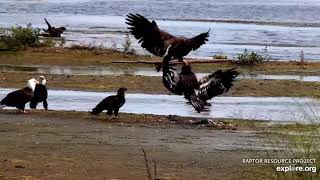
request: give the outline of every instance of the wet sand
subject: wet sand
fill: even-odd
[[[128,75],[114,76],[110,75],[106,76],[72,75],[58,75],[42,73],[5,72],[0,73],[0,78],[2,81],[0,85],[1,88],[19,88],[24,87],[27,79],[40,77],[38,76],[43,75],[47,78],[47,85],[49,89],[79,90],[90,91],[101,91],[99,92],[113,91],[117,90],[119,87],[124,86],[128,88],[130,93],[166,94],[170,94],[168,90],[163,86],[161,77],[154,77],[142,76]],[[238,79],[234,84],[230,91],[222,96],[250,96],[259,97],[263,96],[278,97],[284,96],[299,97],[320,97],[320,82],[305,82],[294,80],[265,80],[243,79]]]
[[[148,156],[157,162],[158,177],[162,179],[222,179],[241,179],[245,178],[254,179],[251,174],[255,167],[242,164],[242,158],[265,157],[263,152],[273,145],[261,132],[251,131],[241,131],[182,128],[178,126],[171,127],[158,125],[145,127],[132,124],[120,123],[107,123],[98,119],[92,118],[57,116],[47,116],[17,114],[12,110],[0,113],[0,178],[19,179],[106,179],[146,179],[147,176],[141,148],[145,149]],[[264,177],[262,172],[258,177]],[[257,152],[252,150],[262,150]]]

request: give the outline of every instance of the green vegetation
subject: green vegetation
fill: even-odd
[[[228,56],[223,54],[217,54],[213,56],[213,59],[228,59]]]
[[[283,148],[279,150],[276,150],[272,153],[268,153],[268,158],[273,159],[282,159],[286,158],[304,160],[315,159],[315,162],[309,162],[297,161],[290,164],[270,164],[268,168],[272,169],[274,175],[274,179],[284,180],[289,179],[306,179],[304,180],[320,179],[320,175],[319,171],[320,165],[320,157],[319,144],[318,140],[319,136],[320,124],[318,124],[320,119],[314,114],[313,118],[309,121],[315,124],[302,124],[298,123],[286,125],[274,125],[271,132],[270,136],[276,148],[280,144],[282,144]],[[291,164],[291,168],[297,167],[301,167],[307,171],[280,172],[276,171],[278,166],[286,166],[288,169]]]
[[[31,24],[28,24],[27,27],[17,26],[19,27],[12,27],[9,31],[5,31],[3,35],[0,38],[0,43],[1,47],[9,49],[21,49],[21,48],[25,49],[28,47],[38,47],[40,46],[39,33],[40,30],[38,29],[34,29]]]
[[[1,49],[5,49],[12,50],[12,49],[19,50],[24,50],[30,47],[34,48],[45,47],[62,46],[65,44],[65,40],[62,38],[57,39],[49,38],[45,38],[41,39],[40,29],[32,27],[31,23],[30,23],[25,27],[19,26],[10,28],[10,29],[1,33],[0,38],[0,47]]]
[[[129,34],[126,34],[125,41],[123,45],[122,44],[123,48],[123,52],[126,54],[134,54],[136,53],[134,48],[132,46],[132,42],[131,42]]]
[[[243,53],[239,54],[238,55],[236,58],[236,62],[241,65],[254,65],[262,63],[270,60],[271,59],[267,51],[267,47],[262,51],[264,52],[260,53],[252,51],[250,53],[246,48]]]

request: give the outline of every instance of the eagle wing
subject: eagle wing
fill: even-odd
[[[1,100],[0,104],[11,106],[16,106],[18,104],[24,104],[28,102],[33,98],[33,94],[32,91],[27,88],[25,88],[15,91],[12,92],[8,94],[5,98]]]
[[[98,103],[96,107],[92,109],[91,114],[95,114],[94,115],[98,114],[104,110],[105,110],[116,105],[117,101],[117,96],[113,95],[111,96],[109,96],[104,99],[100,102]]]
[[[233,85],[233,83],[235,79],[239,74],[238,70],[237,72],[233,67],[233,69],[229,69],[225,71],[219,70],[201,79],[199,82],[201,82],[200,89],[196,90],[195,95],[204,102],[214,97],[224,93],[228,91]]]
[[[158,56],[163,56],[165,53],[165,46],[164,41],[174,37],[174,36],[164,31],[160,30],[158,26],[155,21],[150,22],[150,21],[143,16],[139,14],[131,14],[131,13],[127,16],[126,20],[126,24],[129,25],[128,29],[129,29],[132,35],[137,39],[140,44],[141,42],[141,46],[147,50],[151,53]]]
[[[45,21],[48,27],[48,29],[51,29],[52,27],[49,22],[48,22],[46,18],[44,18]]]
[[[188,46],[192,48],[192,50],[196,50],[202,45],[206,43],[206,41],[208,41],[209,34],[210,30],[208,32],[202,33],[192,38],[188,39],[187,40],[186,42]]]
[[[180,76],[178,82],[176,82],[176,74],[172,67],[171,68],[168,62],[163,64],[163,83],[166,88],[171,92],[175,94],[180,95],[184,94],[186,91],[186,89],[182,87],[185,85],[186,85],[185,83],[184,85]],[[201,112],[204,108],[204,102],[202,102],[194,93],[190,95],[189,100],[192,105],[197,112]],[[191,84],[187,82],[187,83],[188,84],[190,85]]]

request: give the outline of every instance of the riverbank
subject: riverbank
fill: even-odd
[[[36,78],[41,75],[45,76],[47,80],[47,85],[49,89],[79,90],[88,91],[98,91],[102,92],[111,91],[116,91],[120,86],[124,86],[128,88],[130,93],[166,94],[170,94],[168,90],[163,86],[161,77],[140,76],[130,75],[122,75],[114,76],[110,75],[104,76],[74,75],[58,75],[42,73],[12,72],[0,72],[1,87],[10,88],[20,88],[24,87],[27,79],[32,78]],[[305,82],[293,80],[255,80],[239,79],[234,83],[234,87],[227,93],[222,96],[250,96],[259,97],[263,96],[276,97],[290,96],[295,97],[320,97],[320,82]]]
[[[22,65],[51,65],[74,66],[104,66],[119,69],[128,69],[136,67],[147,67],[154,68],[154,65],[136,63],[138,64],[126,63],[111,63],[115,61],[136,61],[141,60],[157,62],[155,61],[161,61],[161,58],[152,56],[131,55],[116,51],[105,49],[101,50],[97,49],[89,50],[81,49],[55,48],[30,48],[26,50],[14,52],[0,52],[0,60],[1,64]],[[256,65],[240,65],[232,61],[228,62],[211,63],[201,64],[192,64],[194,72],[211,72],[220,69],[224,69],[236,67],[243,73],[264,74],[307,75],[320,75],[320,63],[314,62],[304,62],[304,63],[289,61],[272,61],[266,62]]]
[[[33,179],[89,179],[142,179],[148,177],[141,148],[145,149],[151,167],[152,161],[156,162],[157,170],[157,177],[164,179],[219,179],[253,179],[260,178],[269,179],[274,177],[276,173],[273,166],[264,164],[262,165],[244,164],[242,159],[275,157],[290,158],[291,154],[284,151],[272,151],[276,148],[288,148],[281,145],[283,143],[288,146],[287,142],[282,140],[297,130],[306,132],[314,129],[315,125],[301,125],[297,124],[287,125],[273,125],[256,121],[238,121],[228,120],[229,124],[237,122],[237,130],[225,130],[196,126],[173,124],[168,120],[173,117],[130,114],[121,113],[119,119],[106,120],[104,115],[93,118],[87,113],[52,111],[35,111],[31,114],[18,114],[14,111],[2,110],[0,114],[0,178]],[[273,136],[281,133],[281,143]],[[300,130],[296,127],[304,127]]]

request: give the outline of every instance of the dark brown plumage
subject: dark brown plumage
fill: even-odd
[[[169,63],[164,63],[163,70],[163,82],[165,87],[170,91],[175,94],[180,95],[184,95],[185,98],[190,101],[194,108],[199,112],[203,111],[206,105],[208,105],[207,101],[214,97],[224,93],[228,91],[232,87],[234,79],[240,74],[234,69],[230,69],[223,71],[219,70],[209,75],[202,78],[202,79],[198,80],[196,76],[192,71],[190,65],[184,64],[182,68],[181,73],[179,73],[178,80],[176,81],[175,73],[170,66]]]
[[[159,28],[155,21],[151,22],[143,16],[139,14],[128,14],[126,20],[126,24],[130,26],[128,28],[133,36],[141,43],[141,46],[154,55],[158,56],[163,57],[164,61],[169,61],[173,59],[177,59],[182,62],[184,56],[186,56],[191,50],[196,50],[208,40],[209,35],[209,31],[198,35],[192,38],[181,37],[177,37],[170,34],[160,29]]]
[[[56,28],[50,25],[50,24],[47,20],[45,17],[44,19],[48,27],[45,31],[47,33],[42,35],[48,37],[61,37],[61,35],[66,29],[67,28],[63,27]]]
[[[35,88],[34,95],[30,102],[30,108],[32,109],[36,109],[37,104],[41,102],[43,102],[43,106],[46,111],[48,109],[48,105],[47,100],[48,94],[46,86],[42,84],[37,84]]]
[[[29,102],[33,97],[33,91],[36,85],[37,81],[34,79],[30,79],[28,82],[28,87],[9,93],[5,98],[1,100],[0,105],[1,109],[2,108],[6,106],[15,107],[25,113],[25,104]]]
[[[127,88],[119,88],[117,94],[118,95],[115,95],[109,96],[102,100],[96,107],[92,109],[91,114],[96,115],[100,113],[105,110],[107,110],[107,115],[111,116],[114,113],[115,116],[118,116],[118,112],[120,108],[124,105],[125,101],[125,91],[127,91]]]
[[[47,89],[45,85],[47,81],[46,80],[44,76],[40,76],[39,79],[40,83],[35,86],[34,95],[30,102],[30,108],[32,109],[36,109],[38,103],[42,102],[43,104],[44,109],[47,110],[48,108],[47,97],[48,99],[48,93]]]

